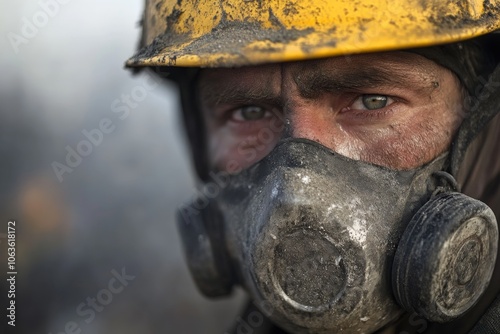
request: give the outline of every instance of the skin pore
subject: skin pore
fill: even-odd
[[[459,80],[451,71],[426,58],[410,52],[395,51],[297,62],[284,63],[232,69],[203,69],[198,80],[199,104],[207,126],[209,159],[213,168],[230,172],[236,172],[252,165],[267,155],[275,146],[280,139],[286,136],[313,140],[344,156],[399,170],[415,168],[429,162],[447,150],[461,121],[463,93]]]

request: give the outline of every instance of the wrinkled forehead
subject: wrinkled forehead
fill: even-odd
[[[352,90],[383,86],[384,87],[434,87],[439,80],[437,73],[448,70],[435,62],[415,53],[402,51],[387,52],[334,57],[321,59],[234,68],[201,69],[199,77],[198,89],[203,99],[211,103],[215,103],[219,95],[236,95],[236,90],[242,89],[247,90],[246,95],[271,94],[269,93],[279,94],[284,80],[291,79],[297,86],[304,97],[313,97],[317,91],[326,90]]]

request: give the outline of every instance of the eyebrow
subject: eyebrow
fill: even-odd
[[[238,104],[255,102],[253,103],[264,103],[279,106],[282,104],[280,96],[270,90],[266,87],[259,86],[245,87],[226,84],[212,86],[202,82],[200,85],[201,97],[201,102],[206,105],[211,107],[222,104]]]
[[[361,66],[345,70],[340,70],[326,71],[323,69],[317,68],[307,71],[298,70],[293,74],[293,78],[301,95],[306,98],[314,98],[325,92],[331,92],[350,91],[354,92],[381,87],[385,88],[389,87],[410,88],[417,90],[432,88],[430,82],[410,76],[401,66],[395,66],[390,69],[378,66]]]

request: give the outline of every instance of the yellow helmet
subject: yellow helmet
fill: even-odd
[[[207,67],[228,67],[316,58],[341,55],[421,47],[460,41],[475,37],[500,29],[500,0],[470,0],[466,1],[444,0],[431,0],[427,1],[409,0],[394,1],[384,0],[357,1],[345,0],[289,0],[285,1],[259,0],[200,0],[194,1],[182,0],[146,0],[141,48],[138,53],[127,61],[128,67],[157,66]]]

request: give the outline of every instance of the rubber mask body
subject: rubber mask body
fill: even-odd
[[[282,143],[262,161],[235,177],[216,200],[224,219],[225,240],[240,283],[244,286],[258,305],[265,305],[271,319],[291,333],[330,333],[334,331],[370,333],[398,317],[403,312],[393,299],[390,284],[390,265],[398,242],[406,223],[413,214],[431,195],[426,181],[433,172],[442,169],[442,159],[418,170],[400,172],[345,158],[316,143],[305,140],[291,140]]]

